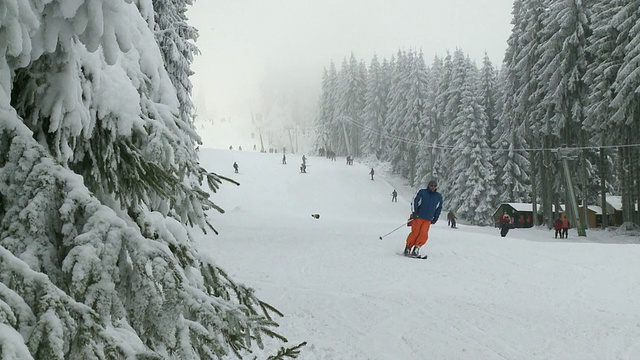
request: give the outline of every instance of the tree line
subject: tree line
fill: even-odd
[[[318,133],[317,144],[333,149],[338,155],[374,156],[391,164],[394,172],[406,178],[411,186],[423,184],[436,177],[447,200],[447,207],[457,211],[459,216],[473,224],[490,224],[497,205],[503,202],[532,202],[544,215],[543,222],[551,228],[554,217],[552,205],[567,203],[569,190],[563,177],[562,159],[566,159],[576,196],[585,208],[612,193],[623,196],[623,221],[640,224],[636,205],[640,196],[640,97],[636,91],[640,86],[640,27],[636,26],[640,16],[640,1],[531,0],[514,2],[512,28],[501,68],[496,68],[485,54],[480,67],[460,49],[435,57],[428,66],[419,49],[400,50],[388,59],[379,59],[375,54],[368,65],[353,54],[343,60],[339,71],[333,61],[324,71],[315,125]]]

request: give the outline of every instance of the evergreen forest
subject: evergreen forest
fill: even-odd
[[[498,67],[485,55],[479,66],[461,48],[426,61],[420,49],[403,49],[383,60],[374,55],[367,65],[353,54],[338,66],[332,62],[325,68],[315,125],[318,133],[316,144],[344,156],[374,157],[391,164],[393,172],[405,178],[411,186],[423,186],[431,179],[437,179],[446,201],[445,208],[455,211],[460,218],[477,225],[493,225],[492,215],[500,203],[511,202],[533,203],[534,209],[544,215],[542,222],[550,227],[555,217],[553,205],[569,203],[571,189],[580,206],[597,205],[609,194],[621,195],[624,224],[640,224],[637,208],[640,190],[640,1],[516,0],[513,7],[512,30],[502,64]]]

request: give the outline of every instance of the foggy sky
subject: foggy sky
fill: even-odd
[[[506,41],[511,31],[512,0],[220,0],[197,0],[187,14],[190,24],[199,29],[200,37],[196,43],[202,54],[196,57],[193,68],[196,73],[192,78],[196,105],[214,117],[237,116],[248,116],[249,108],[258,111],[273,99],[275,93],[298,97],[302,106],[312,111],[318,99],[323,69],[333,60],[339,69],[343,59],[353,52],[357,59],[365,61],[368,65],[375,52],[380,59],[390,57],[400,49],[422,49],[428,66],[435,56],[460,48],[480,66],[485,50],[496,68],[501,65],[506,47]]]

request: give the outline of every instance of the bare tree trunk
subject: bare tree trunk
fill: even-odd
[[[629,154],[628,148],[624,147],[620,149],[620,180],[622,196],[622,201],[623,223],[631,221],[630,212],[630,197],[631,193],[629,183],[630,183],[629,178]]]
[[[632,147],[628,149],[630,155],[629,158],[629,173],[630,199],[629,208],[631,216],[630,217],[631,221],[637,225],[640,225],[640,212],[637,206],[640,205],[639,201],[640,193],[640,170],[638,162],[640,159],[638,147]],[[640,101],[636,100],[634,108],[632,128],[628,137],[629,138],[628,142],[633,143],[638,142],[631,139],[638,139],[640,132]]]
[[[536,164],[536,160],[535,151],[531,150],[529,153],[531,168],[531,197],[533,217],[533,226],[538,226],[538,214],[537,205],[538,201],[537,196],[537,181],[538,171]]]
[[[582,223],[585,229],[589,229],[588,212],[588,201],[587,196],[588,186],[587,163],[587,150],[584,148],[587,146],[586,139],[586,133],[583,129],[580,132],[580,138],[581,144],[583,148],[581,156],[582,156],[581,161],[582,187],[582,204],[583,208],[582,215],[583,222]]]
[[[349,139],[344,121],[343,119],[341,123],[344,135],[345,141],[346,150],[347,154],[344,155],[352,155]]]
[[[639,217],[640,213],[638,208],[640,191],[640,169],[638,165],[638,161],[640,161],[639,150],[635,147],[631,149],[632,159],[630,163],[631,167],[631,173],[632,175],[630,183],[633,193],[631,197],[630,209],[632,216],[632,220],[635,224],[640,225],[640,219]]]
[[[551,157],[549,150],[543,150],[541,158],[541,188],[542,194],[543,216],[543,223],[545,223],[549,229],[553,228],[553,197],[552,195],[554,191],[553,186],[553,173],[552,165],[554,161]],[[549,149],[551,140],[549,135],[545,135],[543,143],[544,144],[543,148]]]
[[[606,166],[606,157],[605,148],[601,146],[600,151],[600,165],[599,169],[600,175],[600,189],[601,197],[602,219],[602,227],[603,229],[607,228],[609,223],[608,218],[606,198],[606,179],[607,175]]]
[[[546,164],[547,158],[547,150],[543,150],[540,159],[540,170],[542,199],[543,219],[542,223],[547,225],[547,227],[551,228],[551,223],[550,219],[552,211],[552,201],[550,201],[549,194],[551,191],[549,184],[549,170]]]

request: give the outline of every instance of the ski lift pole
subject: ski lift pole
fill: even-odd
[[[398,230],[404,226],[406,226],[407,223],[405,222],[393,230],[384,235],[380,236],[379,239],[380,240],[381,240],[385,237]]]
[[[568,155],[565,150],[564,152],[560,151],[559,154],[562,162],[565,181],[568,192],[568,201],[571,208],[571,212],[572,220],[576,227],[579,236],[586,236],[586,231],[579,216],[577,203],[574,190],[570,172],[568,164]]]

